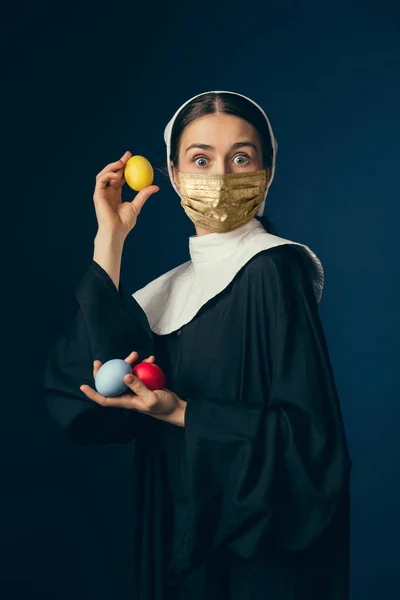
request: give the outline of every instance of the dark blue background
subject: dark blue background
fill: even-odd
[[[3,298],[10,303],[4,319],[8,356],[1,428],[2,484],[1,537],[5,552],[0,574],[2,598],[123,599],[130,597],[131,514],[130,460],[133,446],[78,449],[66,441],[45,410],[41,396],[44,361],[52,345],[68,325],[76,309],[73,291],[92,258],[96,223],[92,199],[96,172],[128,150],[146,156],[158,170],[166,166],[163,128],[179,105],[195,94],[212,89],[227,89],[246,94],[266,108],[279,143],[276,178],[268,195],[268,212],[282,236],[309,245],[325,264],[326,286],[320,308],[340,395],[353,463],[352,494],[351,574],[352,600],[399,597],[399,353],[399,199],[400,7],[386,1],[374,2],[186,3],[154,3],[52,2],[42,0],[8,7],[0,33],[3,61],[1,68],[3,96],[2,250]],[[162,188],[146,205],[125,246],[122,275],[132,292],[163,272],[188,259],[188,236],[194,232],[166,176],[156,169],[155,182]],[[128,188],[123,199],[133,197]]]

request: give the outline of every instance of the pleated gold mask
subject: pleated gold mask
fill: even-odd
[[[266,169],[251,172],[220,174],[216,175],[178,172],[180,187],[181,204],[189,218],[197,225],[211,232],[222,233],[232,231],[248,223],[255,215],[259,206],[264,199],[267,181]]]

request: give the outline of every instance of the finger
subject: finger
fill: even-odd
[[[108,402],[111,398],[106,397],[102,395],[88,385],[85,384],[80,386],[80,390],[90,399],[99,404],[104,406],[109,405]]]
[[[93,378],[96,378],[97,373],[101,366],[102,366],[102,362],[99,360],[95,360],[93,363]]]
[[[138,193],[135,197],[131,202],[132,205],[135,209],[137,214],[139,214],[143,206],[151,195],[159,191],[159,187],[155,185],[151,185],[144,188],[140,191]]]
[[[100,175],[96,176],[96,181],[97,183],[103,181],[120,180],[121,178],[121,172],[108,171]]]
[[[80,386],[80,390],[90,399],[99,404],[103,406],[119,406],[121,402],[122,396],[112,397],[107,397],[102,395],[92,388],[91,386],[85,384]]]
[[[116,407],[125,408],[147,413],[151,412],[147,406],[139,396],[129,393],[114,397],[107,397],[100,394],[88,385],[85,384],[80,386],[80,390],[90,399],[100,405],[106,407]]]
[[[121,175],[117,173],[111,172],[107,172],[101,176],[96,179],[96,188],[99,189],[103,189],[107,187],[108,183],[114,182],[118,184],[119,185],[120,183]]]
[[[122,183],[122,172],[117,172],[118,178],[109,180],[106,185],[115,189],[121,189],[123,184]]]
[[[121,165],[117,172],[121,172],[122,175],[124,175],[125,168],[126,164],[131,157],[132,157],[132,153],[128,151],[122,156],[119,162],[121,163]]]
[[[132,375],[129,374],[124,377],[124,382],[136,395],[140,397],[147,407],[153,406],[157,402],[157,398],[155,394],[150,390],[147,387],[139,378],[132,374]]]
[[[124,360],[130,364],[131,362],[135,362],[138,358],[139,356],[137,352],[135,351],[134,351],[130,353]],[[153,355],[151,355],[142,362],[154,362],[155,360],[155,356]]]
[[[121,158],[119,160],[114,162],[107,165],[98,173],[97,173],[96,177],[99,177],[104,174],[108,172],[114,172],[124,167],[124,164]]]
[[[124,168],[127,161],[132,155],[131,151],[126,151],[120,159],[105,166],[97,175],[97,177],[109,171],[115,171],[118,169]]]
[[[135,351],[134,351],[130,353],[124,360],[130,364],[138,359],[139,354]]]
[[[120,160],[121,160],[125,165],[127,161],[132,157],[132,153],[130,151],[126,151],[123,155]]]
[[[142,362],[154,363],[155,361],[155,356],[151,355],[151,356],[147,358]]]
[[[125,183],[125,179],[124,177],[126,162],[125,163],[122,159],[120,162],[121,167],[116,170],[113,172],[120,174],[124,180],[123,183]]]

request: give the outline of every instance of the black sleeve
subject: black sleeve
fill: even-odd
[[[256,317],[245,327],[257,327],[257,333],[248,337],[268,345],[271,358],[269,393],[263,405],[248,400],[234,406],[203,397],[187,398],[185,433],[189,525],[184,542],[185,551],[181,555],[191,564],[201,561],[212,549],[225,546],[245,558],[250,558],[269,544],[284,551],[297,551],[305,549],[325,531],[347,491],[348,478],[351,466],[339,402],[324,334],[310,280],[295,253],[286,251],[265,254],[258,262],[258,272],[249,278]],[[257,348],[252,348],[255,362],[260,355]],[[268,323],[268,331],[261,328]]]
[[[72,440],[80,444],[123,443],[134,440],[139,431],[143,432],[149,425],[150,418],[135,411],[112,407],[103,407],[88,399],[79,388],[81,384],[87,384],[94,388],[93,369],[93,361],[97,359],[104,363],[113,358],[124,358],[135,349],[139,354],[139,359],[143,359],[154,353],[152,332],[149,327],[146,315],[132,296],[125,292],[122,281],[118,290],[106,272],[98,263],[93,260],[80,282],[75,294],[78,305],[77,312],[67,331],[60,338],[52,349],[46,361],[44,376],[44,400],[51,414]]]

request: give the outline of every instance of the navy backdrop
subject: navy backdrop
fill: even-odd
[[[259,102],[269,115],[279,144],[276,178],[268,195],[268,212],[282,236],[311,246],[325,266],[326,284],[320,308],[341,399],[353,463],[352,496],[351,575],[352,600],[399,597],[399,376],[399,252],[398,142],[400,134],[400,6],[389,2],[321,1],[247,4],[242,2],[192,3],[77,2],[59,3],[39,0],[7,8],[1,30],[3,109],[2,242],[3,298],[10,303],[3,322],[9,357],[1,423],[1,540],[5,551],[0,574],[2,598],[89,599],[130,598],[131,504],[130,461],[134,446],[78,449],[65,440],[43,406],[41,391],[44,361],[51,347],[66,328],[76,309],[74,290],[92,258],[96,223],[92,199],[96,173],[128,149],[152,161],[160,191],[148,202],[125,246],[122,274],[132,292],[165,271],[188,259],[188,236],[194,232],[167,177],[159,169],[166,167],[163,128],[179,105],[194,94],[215,88],[241,92]],[[123,199],[133,197],[127,188]]]

